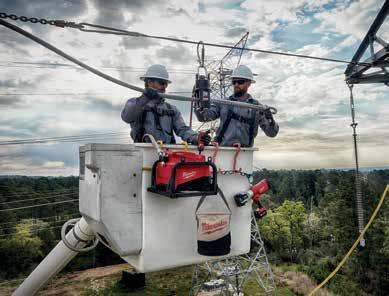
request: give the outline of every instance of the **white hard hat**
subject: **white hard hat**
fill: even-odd
[[[247,66],[243,65],[239,65],[233,72],[231,78],[238,78],[250,80],[253,83],[255,83],[255,79],[254,81],[252,72]]]
[[[165,80],[169,83],[171,83],[171,81],[169,79],[169,75],[165,67],[165,66],[159,64],[155,64],[149,67],[144,75],[139,78],[144,81],[147,78],[152,78]]]

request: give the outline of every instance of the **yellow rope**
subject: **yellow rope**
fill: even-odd
[[[157,141],[158,146],[159,144],[160,149],[163,149],[164,145],[163,141],[159,140],[160,141]]]
[[[184,150],[187,151],[188,149],[188,143],[185,141],[183,141],[179,144],[184,145]]]
[[[380,209],[389,190],[389,184],[388,184],[385,189],[380,200],[371,217],[369,221],[351,248],[344,257],[332,273],[321,283],[313,290],[310,292],[309,296],[312,296],[330,280],[340,269],[344,264],[355,249],[359,243],[361,239],[362,239],[378,213]]]

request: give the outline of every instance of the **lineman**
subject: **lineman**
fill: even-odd
[[[144,142],[149,140],[144,138],[144,134],[151,134],[158,141],[162,141],[167,144],[176,144],[174,132],[185,141],[192,144],[198,144],[198,134],[185,124],[181,114],[176,107],[166,102],[159,94],[165,92],[167,85],[172,82],[169,79],[169,75],[164,65],[155,64],[149,67],[144,76],[139,78],[145,82],[145,90],[141,96],[137,98],[132,98],[128,100],[123,109],[121,115],[122,120],[131,125],[131,136],[135,142]],[[201,134],[200,138],[205,145],[209,145],[211,139],[208,134]]]
[[[216,133],[216,141],[223,146],[232,146],[236,143],[240,143],[241,147],[252,147],[254,143],[254,139],[258,132],[259,125],[267,136],[274,137],[277,135],[279,128],[278,124],[276,123],[270,110],[264,106],[265,110],[264,113],[258,110],[218,104],[212,104],[209,109],[195,108],[195,114],[200,122],[205,122],[214,120],[220,117],[220,125]],[[251,84],[254,83],[252,71],[246,66],[240,65],[232,72],[232,82],[234,90],[234,94],[228,98],[229,100],[250,103],[250,104],[261,105],[257,100],[253,99],[247,91]]]

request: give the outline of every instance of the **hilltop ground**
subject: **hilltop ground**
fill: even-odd
[[[163,296],[174,295],[188,295],[189,288],[191,283],[192,267],[185,267],[147,274],[147,289],[130,292],[120,284],[121,272],[125,270],[131,271],[131,267],[127,264],[115,265],[85,270],[76,272],[61,274],[51,281],[38,295],[41,296],[74,296],[83,295],[87,296],[114,295],[129,295],[133,296],[150,295],[159,295]],[[278,295],[282,296],[305,295],[315,287],[315,283],[304,273],[293,271],[293,266],[273,267],[275,278],[278,288]],[[257,286],[253,280],[246,285],[246,295],[265,295]],[[15,288],[20,283],[14,282],[9,285],[0,287],[0,295],[10,295]],[[210,296],[216,294],[208,293],[203,293],[198,296]],[[325,291],[320,295],[327,296],[332,295]]]

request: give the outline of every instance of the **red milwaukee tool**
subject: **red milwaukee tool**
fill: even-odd
[[[151,185],[148,189],[148,191],[171,197],[172,198],[194,196],[213,195],[217,195],[217,169],[211,157],[206,158],[205,156],[200,154],[201,149],[205,149],[203,143],[199,141],[199,153],[189,151],[161,149],[152,135],[147,135],[157,151],[158,156],[158,160],[153,164],[152,171]]]
[[[244,192],[240,192],[235,195],[234,198],[238,207],[240,207],[244,205],[251,199],[255,202],[257,202],[260,198],[262,194],[266,192],[270,189],[270,185],[266,179],[264,179],[251,186],[249,190]]]
[[[265,179],[264,179],[251,186],[249,190],[244,192],[240,192],[235,195],[234,198],[236,203],[238,207],[244,206],[251,198],[253,201],[257,206],[257,207],[254,211],[255,216],[256,218],[260,218],[264,217],[267,213],[266,208],[262,206],[259,200],[262,194],[266,193],[270,188],[269,182]]]

